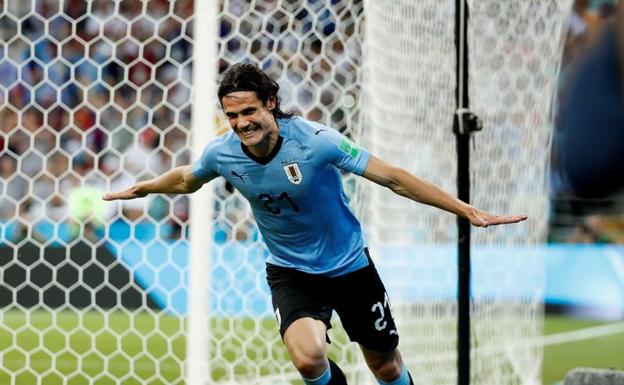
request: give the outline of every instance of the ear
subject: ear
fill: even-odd
[[[269,97],[268,98],[266,104],[267,109],[270,111],[271,111],[276,107],[277,101],[275,96],[271,96]]]

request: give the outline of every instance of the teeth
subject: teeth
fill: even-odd
[[[238,131],[244,134],[249,134],[255,131],[255,127],[251,126],[245,129],[240,130]]]

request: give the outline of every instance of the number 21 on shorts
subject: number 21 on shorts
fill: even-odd
[[[380,302],[376,302],[371,308],[371,312],[375,313],[379,312],[379,317],[375,321],[374,325],[376,330],[382,331],[386,328],[388,323],[385,319],[386,315],[386,310],[389,316],[392,317],[391,309],[389,303],[389,298],[387,292],[384,295],[384,299],[383,304]],[[396,330],[390,330],[389,334],[397,334]]]

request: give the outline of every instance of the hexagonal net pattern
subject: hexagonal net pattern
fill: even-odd
[[[0,383],[14,384],[183,384],[185,349],[184,299],[186,260],[184,249],[187,200],[183,197],[163,197],[108,205],[100,198],[104,191],[121,189],[138,180],[156,176],[172,166],[189,163],[189,143],[193,4],[189,1],[42,1],[3,1],[0,16],[0,152],[2,199],[0,203],[1,341]]]
[[[472,230],[471,384],[540,384],[541,346],[526,342],[540,336],[542,316],[543,270],[537,247],[545,241],[548,212],[547,172],[552,126],[551,110],[562,50],[564,22],[570,11],[571,1],[516,1],[468,1],[470,16],[468,26],[470,107],[484,122],[484,130],[473,135],[470,166],[472,203],[479,208],[498,214],[528,214],[529,220],[521,224]],[[397,1],[391,2],[365,1],[366,27],[363,85],[365,97],[362,118],[370,148],[383,159],[402,166],[451,192],[456,192],[456,142],[452,127],[455,108],[455,1]],[[390,292],[397,281],[393,300],[401,334],[415,337],[402,340],[401,349],[409,365],[424,384],[452,384],[456,382],[457,261],[455,217],[421,206],[373,187],[368,225],[376,254],[389,254],[397,257],[388,272],[393,279],[387,280]],[[407,262],[411,272],[404,272]]]
[[[109,204],[99,199],[104,192],[121,190],[138,181],[154,177],[171,168],[189,163],[193,49],[193,4],[191,0],[36,0],[2,2],[0,17],[0,157],[2,198],[0,202],[0,321],[1,383],[15,384],[177,384],[185,382],[189,204],[186,196],[156,196]],[[362,2],[358,1],[223,1],[219,5],[219,71],[238,61],[256,62],[280,83],[285,108],[332,126],[357,140],[357,126],[361,47]],[[282,345],[273,316],[264,275],[264,254],[250,210],[241,196],[223,181],[215,181],[214,249],[211,265],[211,373],[213,382],[250,383],[261,377],[266,384],[298,379]],[[355,365],[356,359],[337,323],[331,355],[346,365]],[[355,197],[356,183],[348,182],[349,193]]]
[[[0,162],[2,197],[0,204],[0,335],[0,382],[11,384],[184,384],[186,337],[189,203],[186,196],[156,196],[106,205],[100,198],[102,192],[118,190],[190,162],[193,41],[193,4],[191,0],[34,0],[3,2],[0,17]],[[256,62],[280,83],[285,108],[333,127],[367,146],[376,154],[454,191],[454,139],[450,130],[454,103],[453,1],[386,2],[352,0],[219,0],[219,72],[235,62]],[[556,74],[561,23],[570,0],[549,2],[474,2],[471,25],[471,102],[491,130],[477,136],[473,167],[475,203],[495,212],[525,212],[537,219],[530,225],[474,234],[479,245],[522,245],[540,240],[545,230],[544,160],[549,136],[550,87]],[[454,303],[447,293],[454,290],[455,267],[438,248],[418,247],[426,258],[414,258],[410,269],[403,269],[401,256],[414,257],[413,245],[449,243],[455,235],[453,218],[393,197],[346,176],[345,185],[355,210],[364,218],[375,254],[396,256],[378,264],[392,279],[386,279],[400,326],[402,350],[411,369],[423,383],[454,384]],[[214,187],[214,248],[211,252],[210,370],[212,382],[257,384],[300,383],[278,335],[263,274],[265,253],[247,203],[229,184],[217,179]],[[476,356],[477,377],[484,383],[532,383],[539,353],[507,343],[534,335],[540,296],[526,289],[516,307],[493,294],[491,304],[474,303],[479,346],[510,346],[514,348]],[[330,353],[356,384],[375,383],[336,320]],[[518,284],[503,266],[481,279],[492,286],[507,288]],[[533,254],[528,252],[515,277],[538,282],[540,278],[532,267]],[[496,253],[483,253],[482,264],[495,265]],[[408,284],[418,281],[424,284],[415,289]],[[392,249],[397,243],[411,248]],[[405,283],[411,295],[403,297]],[[413,301],[424,296],[432,302]]]

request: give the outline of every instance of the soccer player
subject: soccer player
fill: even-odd
[[[194,164],[175,168],[156,178],[139,183],[123,191],[106,194],[104,200],[139,198],[151,193],[181,194],[195,192],[205,183],[219,176],[224,177],[248,199],[263,239],[269,251],[266,270],[279,330],[294,365],[307,385],[347,384],[341,369],[327,357],[327,334],[333,309],[337,312],[351,340],[359,343],[367,364],[380,384],[409,385],[412,380],[397,348],[399,337],[390,309],[388,297],[363,240],[360,224],[350,209],[341,183],[340,170],[355,173],[410,199],[437,207],[468,219],[473,225],[481,227],[523,221],[527,216],[496,216],[475,208],[400,168],[387,164],[331,128],[285,113],[280,108],[279,85],[257,67],[249,64],[237,64],[226,70],[217,94],[233,131],[208,143],[199,161]]]

